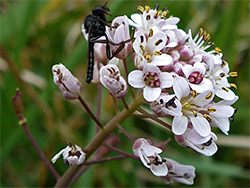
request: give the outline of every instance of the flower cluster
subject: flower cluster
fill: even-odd
[[[193,148],[196,151],[209,156],[214,154],[217,150],[217,145],[213,142],[217,140],[216,135],[211,131],[211,127],[218,127],[223,133],[228,134],[229,128],[229,118],[233,116],[235,110],[231,106],[238,98],[229,87],[236,88],[237,85],[228,83],[228,77],[238,76],[236,72],[229,72],[229,65],[222,57],[221,49],[217,48],[209,51],[207,49],[215,45],[211,42],[208,42],[210,35],[201,29],[193,39],[191,29],[187,34],[176,26],[180,19],[175,17],[165,18],[168,12],[165,8],[160,12],[157,5],[153,10],[148,6],[144,7],[138,6],[139,14],[133,14],[129,23],[136,28],[134,37],[133,48],[135,53],[132,55],[135,66],[140,70],[134,70],[129,73],[128,80],[129,84],[135,88],[142,88],[145,100],[150,103],[151,108],[158,116],[164,116],[173,117],[172,130],[178,143],[184,146]],[[223,99],[217,103],[213,100],[217,98]]]

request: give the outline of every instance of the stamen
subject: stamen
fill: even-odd
[[[209,140],[205,143],[201,144],[204,146],[210,146],[212,143],[213,139],[211,137],[210,140]]]
[[[197,117],[197,113],[194,109],[193,112],[194,117]]]
[[[207,114],[203,114],[203,117],[207,119],[208,122],[211,122],[212,119],[211,116],[210,116]]]
[[[149,31],[149,37],[152,37],[153,35],[153,30],[151,28]]]
[[[189,108],[190,106],[188,102],[185,102],[184,105],[184,107]]]
[[[219,54],[220,53],[223,51],[219,48],[217,46],[215,49],[215,52]]]
[[[231,83],[230,86],[236,89],[237,89],[237,85],[233,83]]]
[[[170,11],[166,10],[163,9],[161,18],[166,18],[166,17],[169,12]]]
[[[216,110],[216,108],[209,107],[208,110],[208,112],[215,112]]]
[[[147,14],[148,13],[150,9],[150,6],[145,6],[145,10]]]
[[[142,6],[138,6],[137,10],[142,14],[144,12],[144,8]]]
[[[151,19],[149,18],[151,18],[149,14],[146,16],[146,19],[147,21]]]
[[[155,55],[161,55],[163,53],[159,51],[155,51],[154,54]]]
[[[157,18],[158,16],[158,11],[156,11],[154,15],[154,18]]]
[[[231,77],[237,77],[238,76],[237,72],[230,72],[229,75]]]
[[[211,91],[205,98],[207,99],[211,99],[213,95]]]
[[[212,46],[216,45],[212,42],[208,42],[208,45]]]
[[[229,91],[229,89],[225,87],[222,87],[223,90],[227,92]]]
[[[199,35],[199,37],[202,36],[203,32],[203,30],[204,29],[200,28]]]
[[[157,46],[164,41],[161,39],[159,40],[154,44]]]
[[[221,66],[222,68],[226,66],[227,64],[226,60],[222,59],[222,63]]]
[[[151,55],[146,55],[145,59],[148,61],[152,60],[151,59]]]
[[[197,91],[193,90],[192,92],[192,96],[195,98],[197,95]]]
[[[225,73],[223,72],[221,73],[220,74],[221,78],[225,76]]]
[[[140,45],[141,50],[144,52],[145,50],[144,46]]]
[[[141,34],[140,39],[142,44],[144,42],[144,38]]]
[[[156,4],[155,6],[155,10],[158,10],[159,6],[159,4]]]

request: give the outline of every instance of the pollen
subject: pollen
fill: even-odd
[[[214,108],[210,107],[209,109],[208,107],[208,112],[215,112],[216,110],[216,108]]]
[[[203,117],[207,119],[208,122],[211,122],[212,119],[211,116],[210,116],[207,114],[203,114]]]
[[[204,98],[209,99],[211,99],[213,95],[212,96],[212,92],[211,92]]]
[[[236,89],[237,89],[237,85],[233,83],[231,83],[230,86]]]
[[[229,75],[231,77],[237,77],[238,75],[238,73],[236,72],[230,72]]]

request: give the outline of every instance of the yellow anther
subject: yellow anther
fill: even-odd
[[[197,117],[197,113],[194,109],[193,112],[194,117]]]
[[[229,89],[225,87],[222,87],[223,90],[227,92],[229,91]]]
[[[157,46],[164,41],[161,39],[155,42],[156,47]]]
[[[144,12],[144,8],[142,6],[138,6],[137,10],[142,14]]]
[[[157,17],[155,18],[158,18],[162,13],[162,11],[158,11]]]
[[[158,11],[156,11],[154,15],[154,18],[157,18],[158,16]]]
[[[171,18],[174,16],[172,15],[170,16],[168,17]]]
[[[162,17],[160,18],[166,17],[166,16],[169,12],[170,11],[166,10],[162,12]]]
[[[149,31],[149,37],[152,37],[153,35],[153,30],[151,28]]]
[[[150,9],[150,6],[145,6],[145,10],[147,14],[148,13]]]
[[[227,64],[226,60],[223,59],[222,62],[221,66],[222,68],[226,66]]]
[[[187,108],[189,108],[191,106],[187,103],[189,102],[185,102],[183,105]]]
[[[208,112],[215,112],[216,110],[216,108],[214,108],[210,107],[209,109],[208,107]]]
[[[213,95],[211,91],[205,98],[207,99],[211,99]]]
[[[192,96],[195,98],[197,95],[197,91],[193,90],[192,92]]]
[[[222,71],[220,74],[221,77],[224,77],[225,75],[224,71],[223,73]]]
[[[199,35],[200,37],[203,33],[203,29],[201,28],[200,28]]]
[[[210,34],[208,33],[207,32],[205,38],[204,36],[204,41],[208,41],[210,38]]]
[[[218,52],[222,52],[222,50],[220,48],[216,47],[215,46],[215,51]]]
[[[140,45],[141,50],[144,52],[145,50],[144,46]]]
[[[230,86],[236,89],[237,89],[237,85],[233,83],[231,83]]]
[[[151,60],[151,55],[146,55],[145,58],[148,62],[149,61]]]
[[[207,114],[203,114],[203,117],[207,119],[208,122],[211,122],[212,119],[211,116],[210,116]]]
[[[238,76],[237,72],[230,72],[229,75],[231,77],[237,77]]]
[[[155,55],[161,55],[163,53],[159,51],[155,51],[154,54]]]

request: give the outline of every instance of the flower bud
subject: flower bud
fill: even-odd
[[[21,120],[23,119],[23,104],[22,95],[20,91],[19,90],[18,88],[16,91],[16,96],[15,94],[12,98],[12,104],[14,108],[15,113],[20,121]]]
[[[81,165],[85,160],[86,153],[84,153],[80,147],[76,145],[74,147],[70,142],[69,145],[65,148],[63,149],[50,160],[54,163],[55,163],[60,156],[63,155],[64,163],[67,165],[72,166]]]
[[[57,64],[52,67],[52,71],[54,75],[54,83],[58,86],[61,91],[63,95],[66,99],[75,99],[79,97],[81,92],[81,84],[78,79],[74,77],[68,69],[62,64]]]
[[[129,24],[128,19],[126,15],[122,16],[120,16],[115,18],[112,22],[111,27],[107,28],[107,35],[110,41],[116,44],[117,44],[121,43],[130,39],[129,28]],[[128,57],[131,53],[132,49],[132,41],[125,43],[123,48],[115,57],[122,59],[124,59]],[[119,48],[119,45],[111,45],[112,54],[113,53]]]
[[[180,57],[182,60],[186,61],[190,59],[194,54],[193,51],[190,46],[186,45],[183,46],[179,49]]]
[[[104,66],[100,69],[100,81],[104,87],[106,87],[113,96],[117,98],[120,98],[126,95],[127,93],[127,85],[126,81],[120,74],[119,68],[115,65],[111,64]]]

